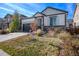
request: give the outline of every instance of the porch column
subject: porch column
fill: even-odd
[[[44,30],[44,15],[42,18],[42,24],[41,29]]]

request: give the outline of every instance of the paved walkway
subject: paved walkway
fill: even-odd
[[[0,50],[0,56],[11,56],[5,52],[1,49]]]
[[[29,33],[25,33],[21,32],[22,33],[17,32],[16,33],[12,33],[3,35],[0,35],[0,42],[1,42],[12,39],[13,38],[15,38],[23,35],[27,35]]]

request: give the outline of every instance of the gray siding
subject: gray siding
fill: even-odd
[[[58,26],[64,26],[65,24],[65,14],[61,14],[57,15],[54,16],[58,16],[57,17],[56,21],[57,19],[56,24]],[[44,26],[50,26],[50,16],[46,16],[48,17],[44,17]]]
[[[58,10],[54,10],[54,9],[49,8],[44,11],[42,13],[46,15],[56,14],[61,13],[65,13],[63,12]]]

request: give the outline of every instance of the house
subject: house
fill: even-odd
[[[0,17],[0,31],[2,29],[3,21],[2,17],[1,19]]]
[[[73,26],[79,27],[79,4],[76,4],[76,6],[73,19]]]
[[[22,21],[22,20],[27,18],[28,17],[22,14],[19,14],[20,26],[20,30],[22,31],[21,27]]]
[[[11,23],[13,18],[11,14],[7,14],[7,16],[6,14],[3,20],[3,24],[4,26],[3,25],[4,29],[8,28],[10,23]]]
[[[33,22],[35,22],[39,28],[40,27],[43,31],[46,27],[54,27],[59,28],[57,27],[61,28],[65,28],[66,26],[66,20],[68,12],[66,11],[55,8],[51,7],[49,7],[45,8],[42,12],[38,12],[31,17],[29,17],[26,19],[22,20],[22,26],[21,24],[22,28],[23,31],[28,31],[30,29],[29,25]]]
[[[72,19],[68,19],[67,21],[66,19],[66,28],[70,28],[68,27],[72,24],[73,26],[73,20]]]
[[[19,14],[20,19],[22,20],[27,18],[28,17],[22,14]]]
[[[13,15],[12,14],[9,14],[5,15],[6,16],[2,19],[1,17],[0,22],[0,29],[5,29],[9,28],[9,24],[11,23],[13,19]],[[21,14],[17,13],[18,14],[19,14],[19,15],[20,25],[22,21],[22,20],[27,18],[27,16]]]

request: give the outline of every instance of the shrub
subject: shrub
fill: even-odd
[[[9,30],[10,32],[14,32],[19,31],[20,27],[20,21],[18,13],[17,12],[12,16],[14,16],[12,21],[9,26]]]
[[[56,35],[57,37],[63,40],[72,39],[72,37],[69,33],[65,31],[61,31],[60,33]]]
[[[79,39],[73,39],[72,41],[72,45],[75,46],[79,46]]]
[[[54,29],[50,28],[48,29],[48,33],[47,33],[43,36],[48,37],[54,37],[55,35],[54,36],[55,32]]]
[[[5,34],[10,33],[6,30],[0,30],[0,34]]]
[[[37,29],[36,34],[36,35],[41,36],[45,33],[40,29]]]
[[[73,39],[72,41],[72,45],[75,52],[75,56],[76,54],[78,57],[79,53],[79,39]]]
[[[76,48],[79,48],[79,40],[74,38],[72,38],[72,36],[68,33],[64,31],[62,31],[55,36],[57,37],[50,37],[46,36],[42,37],[35,35],[34,36],[29,34],[30,35],[27,35],[16,38],[15,39],[3,42],[0,43],[0,48],[2,49],[11,55],[16,56],[42,56],[40,55],[45,56],[47,55],[50,56],[54,55],[59,56],[57,55],[63,56],[61,55],[66,56],[79,55],[77,52],[79,51],[79,49]],[[75,46],[75,48],[72,47]],[[36,40],[33,40],[34,39]]]

